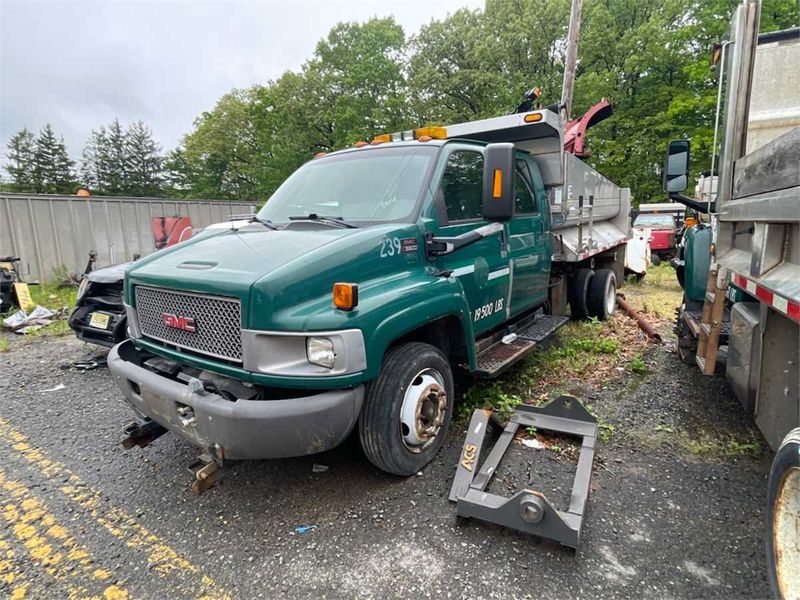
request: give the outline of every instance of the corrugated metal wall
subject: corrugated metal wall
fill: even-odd
[[[230,214],[243,214],[253,212],[254,206],[248,203],[238,202],[97,196],[86,197],[30,194],[0,193],[0,256],[12,255],[21,257],[20,267],[24,278],[29,281],[45,281],[53,277],[54,270],[64,266],[73,273],[82,273],[87,262],[90,249],[98,252],[96,267],[132,260],[134,254],[145,255],[155,251],[154,238],[151,228],[151,217],[167,217],[190,216],[194,230],[228,219]]]

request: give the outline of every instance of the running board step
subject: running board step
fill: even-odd
[[[568,317],[560,316],[542,315],[526,327],[506,336],[500,341],[486,348],[477,355],[477,375],[484,377],[495,377],[520,360],[539,343],[545,340],[570,319]]]
[[[546,339],[558,329],[569,321],[569,317],[556,315],[543,315],[538,318],[530,325],[516,332],[518,339],[528,340],[539,343]]]

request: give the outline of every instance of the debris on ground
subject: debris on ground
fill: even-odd
[[[66,389],[66,385],[63,383],[51,388],[41,390],[39,391],[43,393],[52,392],[63,390]]]
[[[38,305],[30,313],[26,313],[22,308],[3,320],[3,326],[18,334],[27,334],[42,328],[57,320],[64,318],[68,310],[66,307],[56,311]]]
[[[315,462],[312,466],[312,472],[315,473],[319,473],[324,472],[329,470],[329,466],[316,463]]]
[[[542,449],[546,447],[542,442],[535,438],[531,439],[523,439],[522,444],[530,448],[537,449]]]
[[[295,528],[294,533],[301,535],[307,533],[312,530],[316,529],[319,527],[316,525],[311,525],[307,526],[300,526]]]

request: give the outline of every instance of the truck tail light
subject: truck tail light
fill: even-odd
[[[341,310],[351,310],[357,306],[358,302],[358,287],[356,284],[344,283],[335,283],[333,289],[333,295],[334,305]]]

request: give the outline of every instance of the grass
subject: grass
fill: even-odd
[[[587,380],[593,379],[590,375],[606,374],[625,360],[622,342],[614,336],[619,324],[615,321],[602,322],[593,320],[585,322],[570,322],[558,332],[555,343],[550,347],[534,351],[520,363],[495,381],[478,383],[469,389],[459,407],[459,414],[463,417],[470,415],[474,409],[484,407],[491,408],[502,417],[508,417],[517,405],[523,402],[541,405],[549,397],[570,392],[570,379]]]
[[[625,294],[627,300],[635,310],[641,313],[652,315],[665,320],[672,320],[675,314],[675,310],[682,302],[683,291],[677,283],[674,269],[667,263],[662,263],[656,267],[649,267],[646,277],[640,282],[636,282],[632,277],[627,283],[626,287],[622,290]]]
[[[9,351],[10,349],[10,344],[9,340],[4,334],[0,334],[0,353],[5,353]]]

